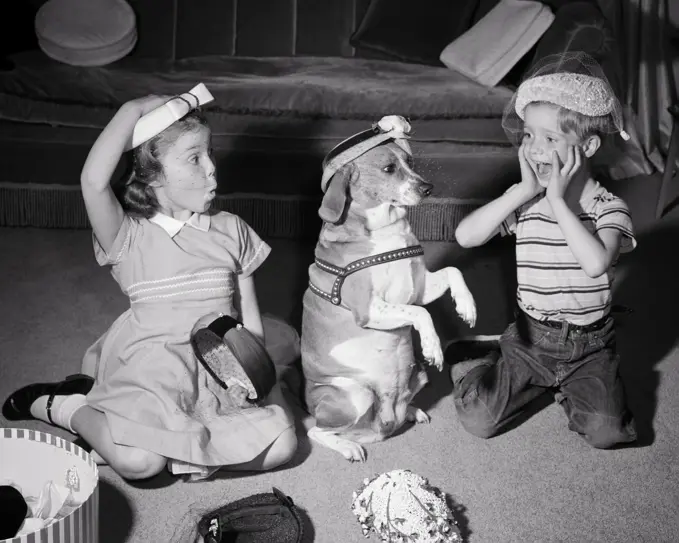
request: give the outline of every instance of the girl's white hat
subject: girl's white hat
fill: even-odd
[[[136,122],[133,133],[132,138],[131,148],[135,148],[159,134],[191,111],[214,100],[214,98],[202,82],[189,91],[180,95],[174,97],[161,106],[151,111],[143,116]]]

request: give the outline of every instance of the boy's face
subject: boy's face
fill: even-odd
[[[182,133],[160,158],[163,168],[163,178],[155,189],[159,203],[166,213],[172,215],[186,210],[197,213],[206,212],[214,198],[217,185],[215,174],[215,166],[212,159],[211,134],[207,127],[202,126],[198,129]]]
[[[540,185],[544,187],[548,185],[552,169],[552,154],[554,150],[558,153],[561,167],[567,160],[568,147],[581,145],[581,141],[575,133],[565,133],[560,129],[558,119],[558,107],[551,104],[531,103],[525,109],[523,142],[526,147],[526,153],[528,161],[533,170]]]

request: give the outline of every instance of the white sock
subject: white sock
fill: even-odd
[[[89,454],[97,465],[108,465],[108,462],[98,453],[93,448]]]
[[[78,409],[86,404],[86,399],[85,395],[79,394],[74,394],[70,395],[55,395],[51,408],[52,419],[56,425],[68,430],[73,433],[77,433],[71,427],[71,420],[73,415]],[[48,396],[44,395],[35,400],[30,408],[31,414],[36,418],[45,422],[50,422],[47,414],[47,406]]]

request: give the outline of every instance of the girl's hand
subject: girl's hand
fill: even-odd
[[[518,155],[520,164],[521,178],[520,186],[525,192],[527,201],[544,191],[544,187],[539,184],[535,173],[526,156],[527,149],[524,142],[519,148]]]
[[[231,400],[234,406],[244,408],[251,406],[247,399],[248,395],[248,391],[244,388],[239,385],[233,385],[228,387],[227,393]]]
[[[569,146],[567,151],[568,155],[566,162],[562,167],[558,153],[553,150],[552,157],[552,168],[551,177],[546,192],[547,198],[551,201],[563,198],[570,182],[580,169],[582,163],[581,156],[581,149],[577,146]]]
[[[161,106],[173,97],[169,95],[150,95],[129,101],[125,105],[135,110],[140,117]]]

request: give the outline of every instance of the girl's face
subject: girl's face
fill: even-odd
[[[198,129],[182,133],[160,158],[163,168],[163,175],[159,181],[154,187],[161,210],[166,214],[185,221],[194,213],[202,213],[208,210],[214,198],[217,185],[215,174],[216,169],[212,158],[211,139],[210,129],[201,125]]]
[[[576,134],[563,132],[559,127],[558,116],[559,107],[551,104],[531,103],[525,109],[523,142],[526,147],[526,155],[529,163],[535,173],[539,184],[544,187],[548,185],[552,169],[552,152],[557,151],[561,165],[567,161],[569,146],[576,146],[582,143]]]

